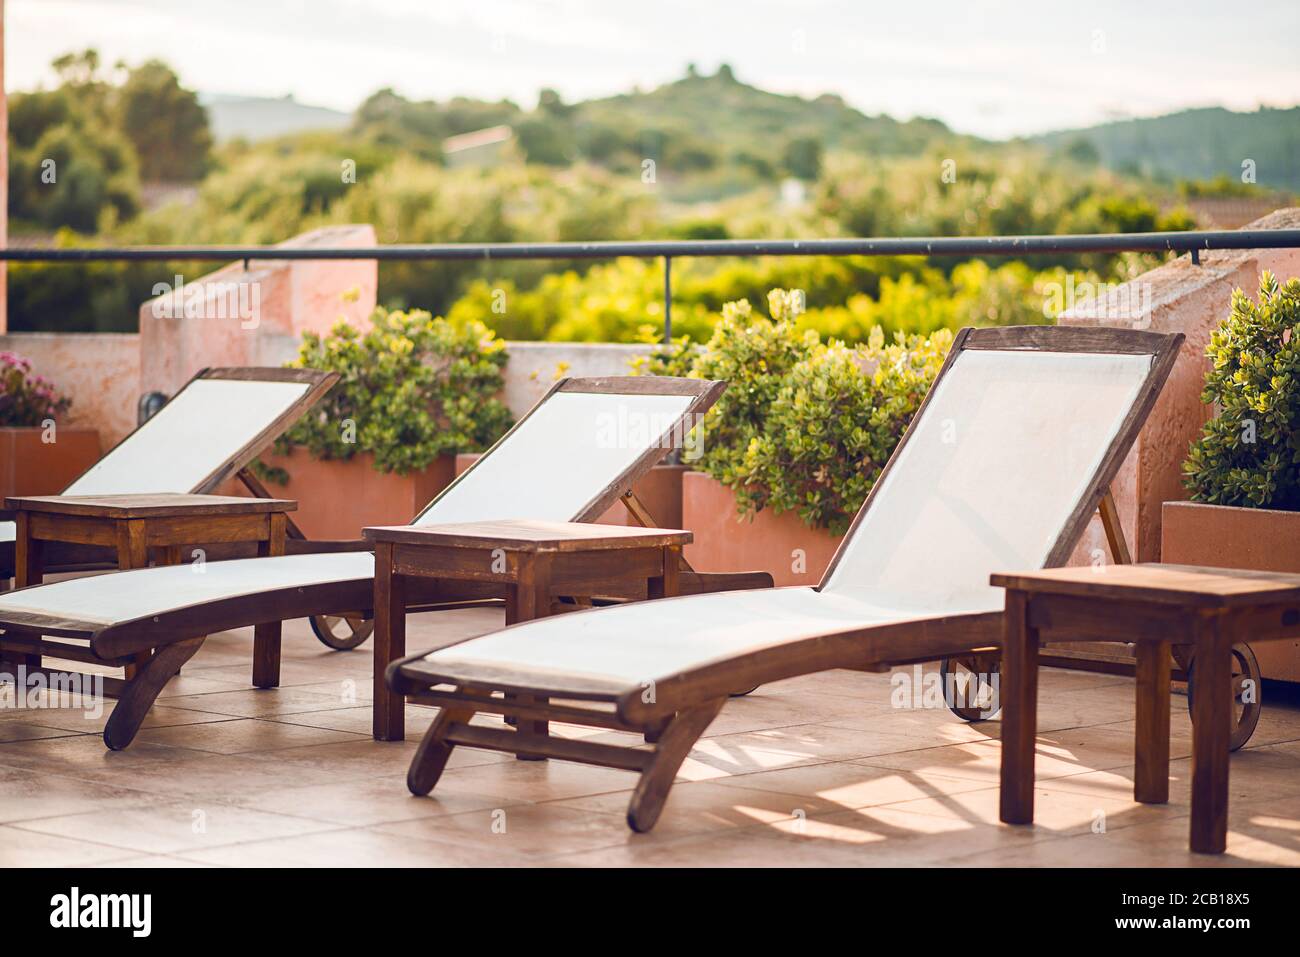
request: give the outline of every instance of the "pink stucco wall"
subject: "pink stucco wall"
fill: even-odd
[[[364,329],[377,301],[377,263],[372,260],[254,261],[247,270],[238,262],[207,274],[181,277],[184,286],[140,305],[141,390],[173,393],[201,368],[212,366],[275,366],[293,354],[302,331],[326,331],[341,317]],[[280,246],[299,248],[318,246],[350,247],[373,246],[377,239],[370,225],[346,225],[322,228],[291,239]],[[223,310],[222,294],[235,288],[246,310],[227,302]],[[189,308],[199,295],[203,305]]]
[[[1254,297],[1262,270],[1272,270],[1281,280],[1300,275],[1300,249],[1203,252],[1200,265],[1194,265],[1186,255],[1147,273],[1095,300],[1086,300],[1059,318],[1062,324],[1134,327],[1160,332],[1182,332],[1187,338],[1166,386],[1113,487],[1134,560],[1155,561],[1160,557],[1161,503],[1188,498],[1181,484],[1181,466],[1190,444],[1212,412],[1199,401],[1208,364],[1204,353],[1211,333],[1228,315],[1233,290],[1239,287]],[[1300,228],[1300,209],[1281,209],[1245,227],[1249,229]],[[1085,563],[1094,549],[1106,549],[1099,520],[1095,519],[1074,560]],[[1123,303],[1150,302],[1150,310],[1123,309]]]
[[[14,333],[0,336],[0,351],[15,352],[31,360],[35,372],[51,380],[60,392],[73,400],[65,424],[77,428],[96,428],[100,433],[101,448],[108,449],[135,426],[140,378],[140,338],[135,334],[89,333],[83,334]]]
[[[23,333],[0,336],[0,350],[16,352],[32,360],[35,369],[74,400],[67,424],[98,429],[105,449],[134,429],[138,399],[144,392],[157,390],[171,395],[201,368],[215,366],[277,366],[294,355],[303,330],[326,331],[340,316],[365,329],[377,297],[377,263],[363,260],[312,261],[271,261],[253,264],[247,272],[239,262],[207,274],[182,278],[186,286],[209,291],[215,282],[240,283],[257,290],[257,321],[255,327],[237,315],[213,319],[209,310],[185,317],[185,291],[170,294],[171,317],[151,299],[140,307],[140,334],[67,334]],[[287,241],[284,246],[368,246],[376,244],[374,229],[366,224],[322,228]]]

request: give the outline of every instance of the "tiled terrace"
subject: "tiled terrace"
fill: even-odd
[[[648,836],[630,833],[622,819],[634,778],[623,772],[554,762],[533,763],[458,748],[433,798],[410,798],[403,781],[415,742],[378,744],[369,738],[369,644],[352,653],[329,652],[298,621],[286,625],[282,688],[258,692],[248,686],[250,635],[240,632],[214,636],[164,693],[130,750],[106,753],[98,734],[104,719],[90,720],[79,710],[5,711],[0,718],[0,862],[9,865],[627,865],[1110,865],[1171,866],[1300,864],[1300,707],[1271,695],[1251,747],[1232,758],[1232,811],[1228,853],[1219,859],[1186,852],[1190,729],[1183,696],[1173,697],[1173,794],[1169,806],[1142,806],[1132,802],[1132,682],[1124,678],[1048,669],[1042,677],[1036,828],[1011,828],[997,824],[998,724],[966,725],[944,711],[892,709],[888,676],[834,672],[782,682],[730,703],[687,762],[657,828]],[[412,648],[498,628],[500,612],[481,609],[411,618]],[[409,708],[412,738],[430,722],[430,709]]]

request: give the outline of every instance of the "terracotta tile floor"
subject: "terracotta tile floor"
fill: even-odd
[[[836,672],[788,680],[731,702],[685,764],[657,829],[637,836],[623,822],[633,777],[623,772],[555,762],[524,763],[498,754],[458,748],[433,798],[413,799],[403,786],[407,763],[432,711],[410,706],[407,743],[378,744],[369,739],[370,645],[349,654],[324,650],[301,621],[286,625],[282,688],[263,692],[247,687],[251,641],[247,631],[214,636],[168,689],[130,750],[109,754],[98,736],[104,722],[73,708],[0,711],[0,863],[11,865],[758,865],[798,866],[1073,865],[1207,866],[1300,863],[1300,695],[1273,691],[1251,748],[1233,757],[1230,851],[1220,859],[1186,852],[1190,732],[1183,697],[1173,697],[1173,800],[1163,807],[1132,802],[1132,685],[1128,679],[1049,669],[1042,679],[1036,827],[1010,828],[997,824],[998,722],[968,726],[945,711],[893,709],[889,676]],[[427,647],[500,626],[500,613],[481,609],[411,619],[411,647]],[[557,733],[617,736],[559,725]]]

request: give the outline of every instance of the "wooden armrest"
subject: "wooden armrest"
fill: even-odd
[[[326,540],[296,539],[288,538],[285,543],[285,554],[289,555],[327,553],[354,552],[369,552],[374,550],[371,543],[363,539],[349,540]]]
[[[708,593],[721,591],[754,589],[774,587],[774,579],[770,573],[761,571],[713,573],[681,570],[679,578],[679,591],[681,595]]]

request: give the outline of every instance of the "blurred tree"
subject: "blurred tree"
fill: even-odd
[[[820,141],[811,137],[797,137],[787,142],[783,155],[783,164],[792,176],[805,180],[816,180],[821,173],[822,151]]]
[[[129,142],[108,124],[102,110],[102,98],[93,74],[93,50],[67,60],[59,74],[75,78],[75,83],[66,83],[57,90],[14,95],[10,98],[9,213],[17,231],[25,224],[51,230],[66,227],[82,232],[96,232],[105,216],[114,223],[130,218],[139,210],[137,162]]]
[[[161,61],[151,60],[130,71],[117,96],[117,112],[121,129],[134,145],[140,161],[140,174],[145,181],[194,181],[202,178],[209,165],[212,140],[206,111],[199,103],[195,92],[182,88],[175,73]]]

